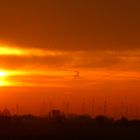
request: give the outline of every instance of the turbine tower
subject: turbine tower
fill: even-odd
[[[94,97],[92,100],[92,107],[91,105],[92,109],[91,107],[92,111],[91,109],[92,113],[92,116],[96,115],[95,114],[95,109],[94,111],[95,104]]]

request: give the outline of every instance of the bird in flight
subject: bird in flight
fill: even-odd
[[[75,73],[74,77],[77,77],[75,78],[79,77],[80,74],[79,71],[74,71]]]

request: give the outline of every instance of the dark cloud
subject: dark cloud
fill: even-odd
[[[139,49],[140,43],[139,39],[140,35],[140,17],[139,19],[140,11],[140,1],[136,0],[105,0],[97,0],[93,1],[89,0],[72,0],[68,1],[62,0],[52,0],[54,1],[46,0],[31,0],[27,1],[23,0],[4,0],[0,2],[0,39],[10,43],[25,47],[35,47],[42,48],[74,51],[77,50],[104,50],[108,49],[114,50],[118,50]]]

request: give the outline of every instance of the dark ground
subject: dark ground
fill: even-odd
[[[140,140],[140,125],[112,124],[92,124],[86,123],[82,124],[78,123],[20,123],[22,124],[17,123],[11,124],[7,123],[7,124],[0,125],[0,139],[3,140],[51,140],[77,140],[82,139],[89,140],[93,139],[98,140],[98,139],[111,140]]]
[[[0,116],[0,140],[78,140],[82,139],[89,140],[93,139],[94,140],[140,140],[140,120],[132,120],[130,121],[123,117],[119,120],[115,120],[106,116],[98,116],[94,118],[84,115],[78,116],[73,114],[69,115],[66,115],[58,110],[52,110],[47,116],[41,117],[34,116],[29,114],[30,115],[22,115],[24,116],[13,115],[12,117],[8,111]]]

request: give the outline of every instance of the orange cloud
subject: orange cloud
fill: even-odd
[[[4,45],[0,44],[0,55],[4,55],[17,56],[57,56],[62,54],[61,51],[54,51],[48,50],[44,49],[46,50],[41,49],[27,48],[23,49],[25,48],[14,47],[12,46]]]
[[[65,85],[64,81],[69,78],[70,82],[74,76],[74,71],[76,70],[80,71],[80,75],[81,79],[80,83],[84,82],[86,86],[86,84],[96,83],[100,83],[113,80],[138,80],[140,75],[138,70],[140,69],[139,63],[140,61],[139,55],[140,53],[139,49],[137,52],[131,51],[120,51],[122,52],[114,51],[96,51],[92,52],[86,51],[77,51],[74,53],[70,51],[66,51],[48,50],[40,48],[40,49],[31,48],[15,47],[7,45],[0,45],[0,50],[1,68],[8,74],[9,80],[13,83],[19,83],[16,85],[22,85],[23,83],[27,85],[40,85],[40,83],[45,86],[47,81],[48,83],[52,78],[56,86],[62,80],[63,85]],[[74,85],[71,82],[70,85]]]

